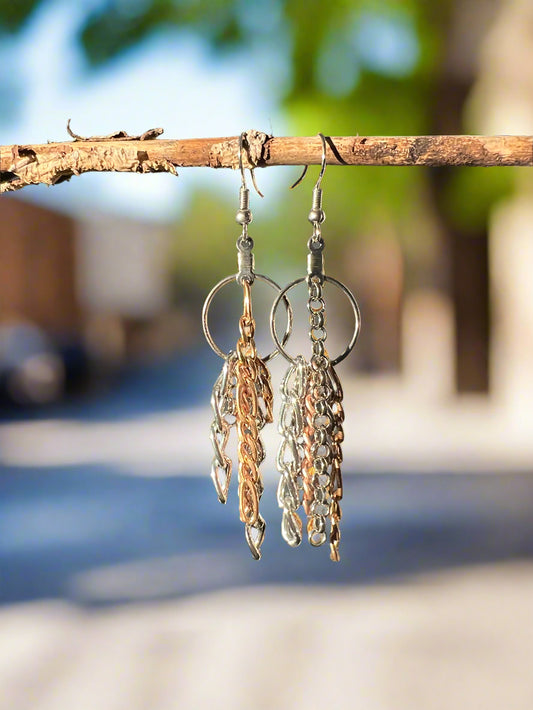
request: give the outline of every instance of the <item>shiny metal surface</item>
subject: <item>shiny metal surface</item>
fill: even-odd
[[[259,503],[264,487],[259,467],[265,456],[264,448],[259,436],[259,431],[265,423],[272,421],[273,395],[269,373],[263,361],[258,357],[254,341],[255,325],[253,317],[251,299],[251,285],[243,281],[244,302],[243,313],[239,325],[241,335],[236,346],[237,360],[235,369],[236,379],[236,425],[238,436],[239,504],[240,520],[245,523],[246,539],[255,560],[261,558],[260,548],[264,538],[265,523],[259,513]]]
[[[221,372],[214,385],[211,400],[214,417],[210,431],[210,437],[214,451],[211,469],[211,476],[220,502],[226,504],[232,469],[232,461],[226,453],[226,449],[231,429],[235,422],[236,407],[235,402],[235,367],[237,359],[236,353],[232,351],[228,355]]]
[[[307,376],[308,367],[303,357],[298,357],[296,363],[290,366],[282,381],[281,388],[282,403],[279,420],[278,430],[282,438],[278,451],[276,463],[281,476],[278,486],[277,494],[278,506],[283,509],[281,528],[283,538],[292,547],[298,546],[302,540],[302,522],[297,512],[301,502],[302,476],[302,468],[304,453],[304,422],[303,409],[307,383]]]
[[[336,365],[343,361],[352,351],[358,338],[361,326],[361,316],[359,307],[355,297],[345,284],[329,276],[323,276],[324,282],[330,283],[339,289],[347,296],[353,311],[355,321],[353,334],[347,346],[341,354],[331,360],[332,365]],[[279,338],[275,329],[277,312],[280,302],[287,297],[289,292],[298,285],[307,282],[307,277],[302,277],[293,281],[281,289],[272,306],[270,317],[270,325],[271,333],[277,349],[292,364],[296,364],[296,359],[290,355],[284,346],[289,337],[290,333],[286,335],[285,342]]]
[[[225,360],[228,356],[218,347],[213,338],[209,326],[209,311],[214,297],[227,285],[233,283],[238,283],[238,274],[234,274],[224,278],[215,285],[207,296],[202,309],[202,323],[203,331],[207,341],[214,352]],[[292,330],[293,320],[293,311],[288,299],[283,297],[280,299],[276,299],[276,303],[283,299],[287,314],[287,323],[281,343],[286,343]],[[281,290],[278,284],[267,276],[260,274],[255,274],[255,278],[266,283],[279,293]],[[263,362],[267,362],[277,355],[279,349],[276,348],[262,358]]]

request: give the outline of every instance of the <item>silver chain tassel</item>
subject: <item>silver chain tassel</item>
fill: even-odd
[[[282,381],[281,388],[282,403],[278,428],[282,438],[277,457],[277,467],[281,475],[278,486],[277,494],[278,506],[283,509],[281,529],[283,538],[292,547],[298,546],[302,540],[302,522],[297,512],[301,504],[302,474],[302,465],[304,454],[304,415],[303,411],[305,394],[307,385],[308,367],[303,357],[299,356],[296,361],[288,370]]]
[[[304,498],[306,504],[308,541],[314,546],[320,546],[327,541],[326,525],[330,510],[330,475],[333,455],[332,444],[334,425],[331,399],[332,389],[328,382],[329,359],[325,350],[325,343],[327,336],[325,324],[325,305],[322,295],[322,285],[320,275],[311,275],[308,279],[309,292],[308,309],[310,313],[310,337],[312,344],[312,352],[308,393],[306,400],[306,439],[307,451],[304,478],[306,482]]]
[[[232,461],[226,453],[226,449],[231,428],[235,423],[235,368],[237,356],[233,350],[224,362],[223,368],[214,385],[211,398],[211,405],[214,415],[210,430],[210,439],[212,443],[214,452],[211,468],[211,476],[220,502],[226,504],[231,477],[232,467]]]

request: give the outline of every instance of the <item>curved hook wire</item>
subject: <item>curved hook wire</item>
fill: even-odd
[[[245,175],[245,171],[243,165],[242,157],[243,149],[243,138],[246,134],[246,131],[243,131],[239,137],[239,167],[241,174],[241,180],[242,188],[246,190],[247,188]],[[259,189],[257,185],[254,170],[254,168],[250,168],[250,173],[253,185],[258,195],[262,198],[264,197],[263,193]]]
[[[327,163],[326,158],[326,149],[327,145],[325,136],[321,133],[316,134],[321,138],[322,144],[322,148],[321,169],[317,181],[315,185],[315,189],[319,189],[321,184],[322,179],[324,175]],[[307,172],[309,166],[306,164],[302,173],[298,179],[291,185],[289,189],[293,189],[301,183],[305,176]]]
[[[288,188],[291,189],[291,190],[298,186],[303,180],[307,172],[309,166],[305,164],[303,171],[296,181]]]
[[[239,150],[239,167],[241,174],[241,181],[243,189],[247,189],[245,173],[243,166],[242,158],[243,142],[243,138],[244,132],[242,132],[239,137],[239,144],[238,142]]]
[[[325,135],[321,133],[317,133],[321,137],[322,146],[321,169],[314,189],[319,189],[325,172],[327,163],[326,158],[326,153],[327,147]]]

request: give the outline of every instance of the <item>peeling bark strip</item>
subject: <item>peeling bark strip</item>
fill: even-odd
[[[74,140],[81,141],[95,141],[97,142],[113,140],[118,140],[122,141],[127,140],[148,140],[155,139],[165,131],[161,128],[156,128],[150,129],[139,135],[129,135],[125,130],[120,130],[104,136],[99,136],[83,137],[73,132],[70,126],[72,120],[68,118],[67,125],[67,132]]]
[[[136,141],[126,142],[104,141],[96,143],[89,141],[77,142],[58,144],[50,144],[43,146],[14,146],[2,149],[0,156],[0,187],[2,192],[20,189],[26,185],[42,183],[50,185],[60,183],[84,172],[99,171],[138,172],[142,173],[155,172],[169,172],[177,176],[176,166],[163,154],[146,150],[146,142]]]
[[[130,136],[123,131],[101,137],[83,138],[74,134],[74,141],[41,145],[16,145],[0,147],[0,192],[20,189],[32,183],[56,184],[84,172],[99,171],[138,172],[167,172],[177,175],[176,167],[238,168],[238,137],[208,139],[158,140],[162,129],[151,129],[140,136]],[[390,137],[328,137],[327,162],[331,165],[417,166],[533,166],[533,136],[451,136]],[[244,136],[243,165],[248,168],[287,165],[314,165],[321,163],[321,142],[319,137],[275,137],[251,129]]]

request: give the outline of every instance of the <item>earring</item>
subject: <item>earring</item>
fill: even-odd
[[[214,385],[211,401],[214,416],[210,436],[214,452],[211,470],[211,476],[220,502],[226,504],[232,471],[232,462],[226,451],[231,429],[235,425],[238,438],[238,486],[240,519],[245,525],[245,536],[253,557],[257,560],[261,558],[261,548],[265,531],[265,522],[259,511],[259,503],[263,490],[263,482],[259,467],[266,456],[260,433],[265,424],[272,421],[273,397],[270,374],[265,363],[276,355],[276,350],[263,358],[259,357],[255,344],[255,321],[253,316],[251,292],[254,281],[260,279],[279,292],[281,288],[269,278],[254,272],[253,240],[248,236],[248,224],[253,220],[249,204],[249,196],[242,161],[243,133],[239,140],[239,165],[241,173],[240,204],[235,220],[242,225],[242,232],[237,241],[238,263],[238,273],[225,278],[215,285],[205,300],[202,312],[202,321],[205,337],[214,351],[225,360],[223,368]],[[209,309],[214,296],[226,285],[235,281],[243,287],[243,313],[239,321],[240,336],[234,350],[225,355],[214,342],[208,324]],[[284,342],[292,329],[292,313],[289,306],[287,330],[284,337]]]
[[[278,503],[282,510],[282,536],[290,546],[300,545],[302,538],[302,522],[297,511],[302,503],[307,520],[307,536],[311,545],[320,546],[328,540],[327,525],[329,520],[330,559],[340,561],[339,549],[342,489],[341,469],[344,413],[342,405],[343,393],[335,368],[352,350],[359,334],[361,323],[359,307],[352,293],[343,283],[325,275],[323,254],[324,246],[320,228],[326,217],[322,207],[322,191],[320,187],[326,166],[326,138],[320,133],[322,144],[322,164],[319,177],[313,191],[313,204],[308,219],[313,225],[313,233],[308,242],[307,276],[295,280],[280,292],[273,305],[270,318],[271,333],[278,349],[291,364],[281,384],[282,405],[280,413],[279,429],[282,439],[278,452],[277,466],[281,476],[278,488]],[[301,355],[295,358],[288,354],[278,337],[275,326],[276,314],[280,301],[295,287],[305,281],[308,287],[309,335],[312,348],[311,358],[308,362]],[[325,282],[333,285],[346,295],[351,305],[355,319],[354,332],[348,345],[338,357],[331,359],[326,349],[326,307],[323,291]],[[304,178],[305,171],[293,187]]]

